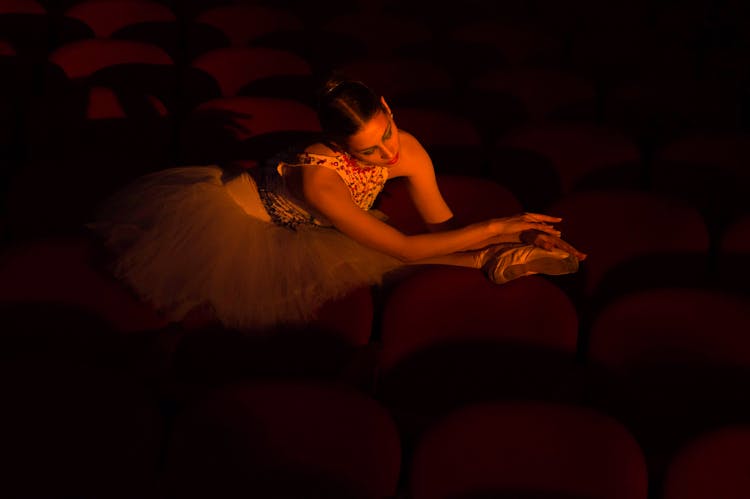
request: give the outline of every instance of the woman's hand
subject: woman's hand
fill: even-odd
[[[533,229],[524,231],[520,234],[520,240],[525,243],[537,246],[547,250],[559,249],[568,253],[574,256],[580,261],[585,260],[587,255],[577,250],[573,246],[561,239],[557,235],[553,235],[537,230]]]
[[[560,222],[561,218],[542,214],[532,213],[523,213],[521,214],[503,218],[494,219],[490,221],[494,233],[499,236],[518,234],[528,231],[534,230],[554,236],[558,236],[562,233],[550,224]]]

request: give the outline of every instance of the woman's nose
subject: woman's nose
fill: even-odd
[[[390,148],[388,147],[389,146],[383,145],[381,149],[382,153],[381,155],[382,159],[387,160],[393,159],[395,156],[395,148]]]

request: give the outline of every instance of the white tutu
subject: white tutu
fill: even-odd
[[[246,173],[226,184],[222,178],[223,170],[215,165],[173,168],[146,175],[116,194],[103,207],[96,221],[88,226],[98,232],[115,255],[113,272],[147,302],[172,320],[179,321],[194,307],[209,305],[222,323],[231,328],[261,330],[285,323],[303,323],[313,319],[318,308],[327,301],[339,297],[360,286],[379,284],[385,273],[404,264],[399,260],[363,246],[333,228],[314,226],[299,226],[296,231],[273,224],[262,207],[254,180]]]

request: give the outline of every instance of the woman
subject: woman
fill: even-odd
[[[431,263],[480,268],[497,284],[533,273],[560,274],[574,272],[585,256],[560,238],[553,225],[561,219],[532,212],[490,220],[455,228],[452,212],[440,194],[430,158],[415,136],[398,129],[386,101],[361,82],[346,80],[329,80],[321,91],[318,113],[323,133],[321,139],[301,149],[280,155],[267,166],[232,176],[217,166],[171,168],[145,176],[110,199],[91,228],[97,230],[114,254],[114,272],[146,301],[175,320],[181,320],[195,307],[209,306],[216,318],[229,328],[261,330],[280,324],[308,322],[323,303],[361,286],[378,284],[386,273],[406,265]],[[405,235],[383,221],[378,212],[370,209],[388,178],[405,177],[416,207],[431,231],[420,235]]]

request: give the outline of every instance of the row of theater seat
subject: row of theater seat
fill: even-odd
[[[85,238],[29,243],[4,252],[1,268],[4,335],[7,357],[43,354],[85,360],[135,356],[137,371],[150,380],[153,390],[166,389],[166,396],[179,398],[248,377],[293,375],[342,378],[378,395],[388,406],[404,415],[405,431],[414,428],[455,404],[493,395],[583,401],[591,396],[644,426],[643,438],[651,444],[670,443],[670,434],[685,429],[674,423],[650,432],[664,423],[660,418],[684,411],[680,421],[703,424],[713,418],[743,418],[750,350],[745,335],[750,325],[746,294],[691,283],[641,282],[639,288],[621,289],[595,310],[581,308],[554,280],[534,275],[501,286],[493,285],[477,270],[436,266],[422,267],[396,277],[381,290],[361,289],[322,308],[318,320],[301,328],[280,329],[270,336],[229,330],[197,317],[180,324],[169,324],[105,272],[96,249]]]
[[[171,498],[237,497],[350,499],[355,498],[466,498],[603,499],[741,499],[750,493],[748,478],[750,427],[745,424],[723,423],[694,433],[667,455],[657,477],[638,439],[624,423],[602,410],[581,404],[539,400],[493,400],[466,404],[433,421],[412,445],[406,445],[390,410],[376,399],[358,389],[333,381],[305,379],[260,379],[241,381],[209,392],[176,408],[161,407],[135,383],[114,370],[54,361],[2,364],[5,406],[0,416],[4,463],[2,494],[14,498],[46,497]]]
[[[740,216],[717,238],[712,237],[709,227],[699,210],[684,201],[646,191],[629,189],[592,189],[568,194],[551,206],[549,212],[562,217],[560,225],[565,239],[589,255],[576,275],[556,277],[555,282],[564,289],[582,317],[591,316],[601,306],[624,292],[662,285],[715,287],[729,291],[747,293],[748,263],[748,216]],[[29,172],[27,185],[18,186],[8,196],[18,209],[9,220],[16,223],[15,233],[29,236],[6,241],[7,253],[21,252],[39,238],[44,248],[46,236],[77,237],[86,232],[82,222],[59,227],[58,233],[49,230],[62,214],[78,213],[81,220],[87,213],[83,202],[105,194],[91,189],[91,183],[80,185],[84,181],[64,171],[55,176],[38,170]],[[510,189],[492,180],[464,175],[438,174],[438,185],[459,222],[466,224],[520,212],[525,208]],[[376,207],[388,216],[390,224],[409,235],[425,230],[403,181],[395,179],[388,183],[376,202]],[[99,178],[112,178],[116,173],[102,165]],[[33,260],[21,268],[33,268]],[[64,189],[69,182],[74,189]],[[40,180],[35,174],[47,176]],[[61,179],[50,185],[52,179]]]
[[[442,64],[430,58],[396,53],[375,56],[366,52],[350,59],[323,65],[311,57],[282,44],[248,45],[216,47],[181,62],[152,42],[106,38],[87,38],[59,44],[42,57],[26,57],[21,54],[7,54],[4,59],[11,70],[13,61],[29,74],[20,74],[33,85],[14,89],[21,92],[57,86],[59,82],[43,78],[45,66],[63,72],[67,78],[96,82],[92,75],[106,66],[133,63],[156,65],[172,79],[161,82],[162,88],[156,88],[156,82],[149,82],[160,98],[182,96],[188,106],[211,97],[232,96],[240,92],[285,92],[308,103],[312,101],[308,77],[325,74],[333,67],[365,81],[399,105],[430,104],[449,108],[476,121],[486,134],[496,134],[523,123],[542,119],[599,121],[623,129],[640,141],[657,142],[683,132],[711,128],[730,130],[743,125],[743,95],[730,86],[733,80],[702,79],[688,74],[638,74],[620,86],[600,89],[595,80],[567,66],[516,66],[479,70],[458,77]],[[283,87],[275,88],[269,83],[258,89],[257,80],[276,77]],[[128,77],[138,82],[137,73]],[[256,87],[243,88],[253,82]],[[177,112],[173,104],[169,111]]]
[[[252,47],[213,50],[195,63],[193,76],[183,80],[165,55],[144,44],[111,40],[89,40],[71,44],[55,52],[45,73],[44,91],[19,99],[20,87],[28,88],[30,75],[18,75],[15,87],[5,94],[8,109],[3,126],[4,179],[10,183],[18,169],[24,184],[24,171],[50,170],[71,172],[72,177],[88,178],[93,190],[109,190],[140,173],[175,164],[239,161],[255,164],[279,149],[319,129],[313,110],[312,74],[309,65],[296,55],[276,49]],[[701,210],[714,237],[744,209],[747,175],[744,169],[748,131],[737,126],[703,126],[678,133],[671,129],[657,145],[618,125],[586,118],[552,120],[554,106],[536,120],[515,117],[513,110],[486,94],[469,91],[459,97],[437,83],[433,89],[444,94],[430,103],[408,98],[409,92],[439,81],[426,63],[421,66],[402,58],[358,63],[359,70],[376,75],[412,69],[411,77],[402,79],[411,85],[394,91],[398,125],[419,137],[433,157],[436,170],[491,178],[511,188],[528,210],[546,210],[563,195],[577,189],[605,186],[649,189],[686,199]],[[97,184],[91,168],[98,169],[104,164],[112,173],[110,185]],[[542,100],[538,95],[521,108],[522,115]],[[532,73],[530,80],[551,77]],[[495,97],[503,100],[504,90],[497,90]],[[651,127],[653,115],[642,119]]]
[[[710,261],[706,230],[694,210],[684,209],[666,210],[671,207],[660,198],[637,193],[618,191],[600,191],[566,199],[567,206],[580,208],[563,229],[571,233],[570,240],[589,254],[576,274],[548,278],[573,304],[579,317],[593,317],[601,307],[629,292],[660,287],[686,286],[743,294],[747,293],[748,262],[747,217],[743,218],[726,237],[715,262]],[[2,253],[2,265],[4,278],[3,293],[8,299],[28,293],[31,298],[43,290],[50,289],[50,298],[64,298],[63,290],[67,280],[74,277],[65,272],[79,271],[88,274],[87,268],[98,268],[95,246],[88,240],[92,235],[80,232],[6,244]],[[449,201],[487,193],[506,193],[505,202],[517,203],[503,188],[493,183],[464,177],[449,177],[443,182]],[[392,216],[393,224],[407,232],[419,224],[414,213],[409,213],[406,195],[395,188],[402,184],[395,184],[385,194],[382,205],[387,210],[399,203],[408,208]],[[472,221],[484,216],[502,216],[503,199],[497,199],[487,205],[467,204],[458,207],[458,215]],[[638,213],[629,218],[615,211],[596,212],[607,206],[600,198],[605,197],[614,205],[621,204],[648,214],[650,218],[640,217]],[[607,226],[614,218],[616,227]]]
[[[38,17],[24,20],[30,24],[47,16],[55,35],[52,42],[84,37],[138,37],[160,42],[166,49],[181,45],[174,39],[192,34],[191,42],[201,43],[201,34],[209,41],[192,54],[220,44],[247,44],[274,32],[293,32],[302,28],[320,29],[344,35],[354,44],[348,48],[328,46],[329,58],[359,48],[376,55],[406,48],[416,49],[440,36],[485,50],[473,59],[464,52],[441,51],[445,46],[428,46],[432,55],[448,58],[459,67],[492,66],[501,63],[517,64],[570,62],[581,68],[608,70],[611,76],[625,75],[635,68],[654,69],[659,65],[673,68],[700,59],[704,66],[710,66],[711,58],[722,59],[728,71],[733,48],[743,48],[742,6],[726,1],[720,8],[695,0],[681,6],[678,16],[673,5],[639,1],[607,6],[618,11],[616,16],[587,0],[575,0],[563,11],[549,1],[525,2],[519,5],[495,5],[472,1],[460,12],[414,1],[404,2],[385,1],[351,2],[322,1],[313,6],[301,1],[269,2],[248,0],[126,1],[79,0],[57,1],[16,0],[4,4],[0,13]],[[186,34],[174,29],[174,25],[188,26]],[[388,31],[389,37],[377,36]],[[714,60],[714,70],[720,66]]]
[[[693,210],[665,210],[671,204],[642,192],[599,191],[566,200],[598,199],[577,217],[566,212],[566,235],[585,237],[589,245],[578,245],[592,255],[569,284],[558,278],[529,277],[501,286],[490,285],[479,271],[428,266],[396,280],[375,296],[363,289],[323,310],[320,321],[300,331],[289,331],[266,343],[207,324],[168,325],[106,274],[95,250],[85,238],[49,239],[5,247],[1,272],[5,353],[8,360],[66,358],[74,362],[106,361],[123,363],[158,398],[185,403],[247,378],[300,376],[341,379],[360,387],[389,409],[407,451],[440,414],[482,399],[504,398],[593,403],[625,425],[645,451],[652,474],[658,477],[668,456],[693,433],[747,420],[748,345],[744,334],[748,329],[746,278],[737,282],[739,295],[700,279],[706,268],[707,233]],[[448,199],[467,222],[520,205],[501,185],[473,178],[447,176],[440,182]],[[392,222],[408,231],[420,227],[399,182],[394,182],[384,194],[380,207],[392,216]],[[747,247],[721,263],[735,279],[747,262]],[[481,194],[489,205],[457,201]],[[633,209],[629,224],[620,219],[627,202]],[[586,212],[596,223],[584,230],[582,224]],[[602,199],[609,201],[612,211],[602,210]],[[748,233],[737,226],[736,238]]]
[[[207,0],[172,2],[43,2],[51,30],[27,44],[7,26],[23,17],[0,17],[0,51],[12,77],[0,135],[5,204],[0,279],[3,385],[9,410],[2,413],[4,453],[15,461],[3,482],[19,496],[209,497],[253,490],[258,497],[419,497],[630,498],[666,499],[749,495],[746,481],[747,452],[748,312],[750,221],[747,215],[747,105],[737,84],[743,82],[741,29],[717,32],[690,8],[670,18],[668,8],[635,3],[621,12],[629,33],[605,24],[595,5],[535,1],[512,7],[477,7],[477,12],[514,9],[512,17],[487,19],[414,1],[397,6],[418,15],[400,24],[390,2],[341,3],[336,20],[317,3],[287,2],[289,9]],[[461,222],[535,209],[563,216],[563,236],[590,256],[576,275],[551,278],[535,276],[494,287],[478,271],[429,266],[396,276],[381,289],[362,289],[324,307],[317,322],[263,339],[222,328],[197,312],[180,324],[169,324],[108,275],[101,255],[81,229],[99,200],[136,175],[177,163],[236,162],[251,168],[278,149],[319,129],[312,106],[314,76],[331,66],[340,66],[380,88],[394,108],[397,124],[420,138],[434,158],[441,189]],[[377,202],[393,224],[407,233],[424,229],[400,182],[391,181]],[[164,24],[116,28],[139,8],[159,13]],[[702,28],[697,32],[655,29],[681,23]],[[704,35],[699,51],[674,46]],[[730,15],[714,12],[713,23],[732,28]],[[392,36],[366,37],[370,24]],[[530,25],[515,22],[532,12],[539,15]],[[35,4],[0,1],[0,8]],[[120,8],[118,19],[100,15]]]
[[[251,97],[218,98],[200,105],[184,122],[179,135],[181,162],[174,161],[174,132],[167,117],[155,109],[146,116],[129,119],[113,117],[118,111],[113,92],[99,88],[87,94],[71,93],[66,97],[87,98],[90,119],[76,119],[71,100],[57,101],[41,110],[30,126],[28,160],[5,170],[8,195],[6,223],[15,224],[12,230],[35,230],[39,233],[54,227],[56,222],[66,228],[82,226],[92,214],[97,201],[140,174],[177,164],[240,163],[252,167],[291,144],[320,130],[313,109],[290,99]],[[432,156],[437,172],[488,179],[510,190],[525,211],[557,210],[567,196],[612,189],[639,191],[646,197],[663,197],[665,203],[684,203],[697,210],[703,218],[713,245],[723,238],[730,225],[746,212],[747,182],[743,156],[748,134],[699,134],[683,137],[664,146],[648,163],[634,143],[620,133],[593,124],[541,124],[514,131],[487,149],[467,122],[440,109],[396,108],[396,120],[402,127],[419,137]],[[76,196],[81,204],[78,212],[52,211],[62,200]],[[152,105],[147,100],[134,105]],[[31,215],[36,208],[41,216]]]
[[[685,78],[680,74],[638,73],[622,87],[602,87],[598,79],[569,65],[557,66],[517,55],[513,63],[450,70],[480,45],[495,46],[505,40],[507,53],[518,27],[475,19],[449,36],[471,42],[463,54],[449,59],[412,54],[370,41],[362,55],[337,62],[387,95],[403,128],[414,132],[429,148],[438,170],[487,177],[509,187],[527,210],[546,210],[563,195],[581,187],[630,187],[655,190],[683,197],[702,211],[714,241],[741,212],[747,184],[743,152],[747,147],[747,130],[742,125],[742,99],[719,79]],[[89,189],[102,195],[140,173],[173,164],[238,161],[252,165],[284,145],[317,129],[312,110],[302,105],[314,103],[312,80],[322,66],[312,57],[283,44],[247,45],[252,18],[258,29],[274,32],[288,42],[293,22],[270,21],[295,14],[266,6],[238,4],[207,7],[194,18],[225,33],[227,40],[187,58],[175,58],[150,40],[137,42],[111,37],[114,19],[104,14],[118,8],[117,22],[143,23],[153,8],[155,20],[169,18],[163,3],[95,1],[72,4],[67,17],[91,25],[90,36],[62,38],[59,45],[43,47],[42,56],[11,71],[18,78],[8,91],[1,143],[5,188],[23,199],[30,178],[50,176],[58,188],[64,186],[87,202],[81,209],[91,210],[97,197],[80,191],[85,177]],[[415,43],[429,38],[424,29],[394,29],[388,43]],[[332,21],[330,28],[341,36],[354,36],[363,23]],[[11,66],[26,59],[21,51],[6,61]],[[285,102],[258,102],[258,96],[284,98]],[[534,52],[536,38],[516,50]],[[80,223],[84,213],[79,211],[64,222]],[[369,11],[358,13],[376,23],[382,19]],[[41,193],[54,207],[55,193]],[[98,182],[104,164],[108,173],[106,181]],[[19,220],[18,225],[29,227],[37,225]],[[43,9],[28,9],[41,15]]]
[[[632,51],[627,61],[606,52],[615,34],[602,38],[610,26],[580,44],[575,36],[587,31],[575,23],[567,34],[517,18],[490,17],[478,7],[473,18],[457,20],[455,26],[438,30],[428,27],[429,10],[419,19],[384,10],[343,9],[341,14],[319,9],[327,24],[321,25],[290,10],[239,2],[220,2],[184,20],[160,2],[98,1],[76,2],[41,25],[52,34],[27,39],[10,29],[5,44],[12,52],[13,44],[38,48],[35,62],[42,62],[61,46],[98,40],[133,40],[158,46],[166,56],[180,67],[188,66],[214,49],[247,47],[284,49],[305,60],[314,73],[343,66],[394,99],[440,97],[453,86],[468,90],[484,99],[494,98],[496,107],[507,116],[493,118],[507,124],[523,118],[518,112],[584,117],[605,117],[640,134],[663,134],[675,129],[705,126],[733,127],[742,119],[737,107],[742,107],[742,69],[723,78],[704,61],[707,52],[729,58],[722,50],[732,37],[706,33],[705,47],[698,46],[682,58],[674,54],[688,50],[690,39],[681,40],[684,46],[639,33],[618,41]],[[600,50],[596,65],[608,60],[624,74],[619,79],[600,75],[574,60]],[[9,24],[18,16],[45,17],[45,10],[33,0],[6,7]],[[222,40],[204,43],[201,49],[189,49],[202,38],[188,27],[197,25],[214,30]],[[642,15],[641,28],[658,29],[649,15],[662,19],[659,13],[647,13],[633,6],[634,12]],[[669,55],[668,61],[688,59],[683,67],[676,69],[662,58],[651,60],[653,52]],[[80,23],[79,34],[66,34],[63,20]],[[147,28],[145,35],[126,31],[138,26]],[[381,30],[389,32],[389,37],[371,36]],[[634,60],[644,60],[644,67],[634,67]],[[471,100],[457,104],[473,108]],[[170,42],[158,43],[159,34]],[[295,74],[299,75],[300,65],[297,60]],[[696,25],[697,32],[709,27]],[[742,40],[733,41],[741,50]],[[118,29],[127,33],[118,36]]]
[[[5,56],[6,66],[21,72],[19,79],[30,86],[17,85],[14,91],[27,93],[35,88],[56,87],[60,82],[30,73],[29,63],[63,72],[68,79],[97,83],[96,72],[107,66],[138,63],[158,66],[162,74],[160,81],[150,81],[145,88],[137,73],[119,75],[129,83],[140,82],[139,91],[149,90],[165,102],[173,115],[211,97],[233,96],[239,93],[272,94],[299,99],[306,103],[315,103],[310,80],[334,68],[367,82],[398,106],[429,105],[448,109],[473,121],[485,137],[492,138],[514,127],[539,120],[596,122],[620,129],[643,146],[655,146],[680,134],[711,129],[726,131],[746,126],[741,90],[728,88],[732,81],[699,79],[688,74],[637,75],[620,86],[602,89],[590,78],[564,66],[517,66],[470,72],[461,79],[452,74],[449,69],[430,58],[397,54],[374,56],[368,53],[324,66],[306,55],[280,44],[218,47],[181,62],[151,42],[103,38],[89,38],[61,44],[40,60],[29,60],[19,55]],[[99,80],[98,84],[114,84],[110,76]],[[173,101],[181,99],[182,110]]]

